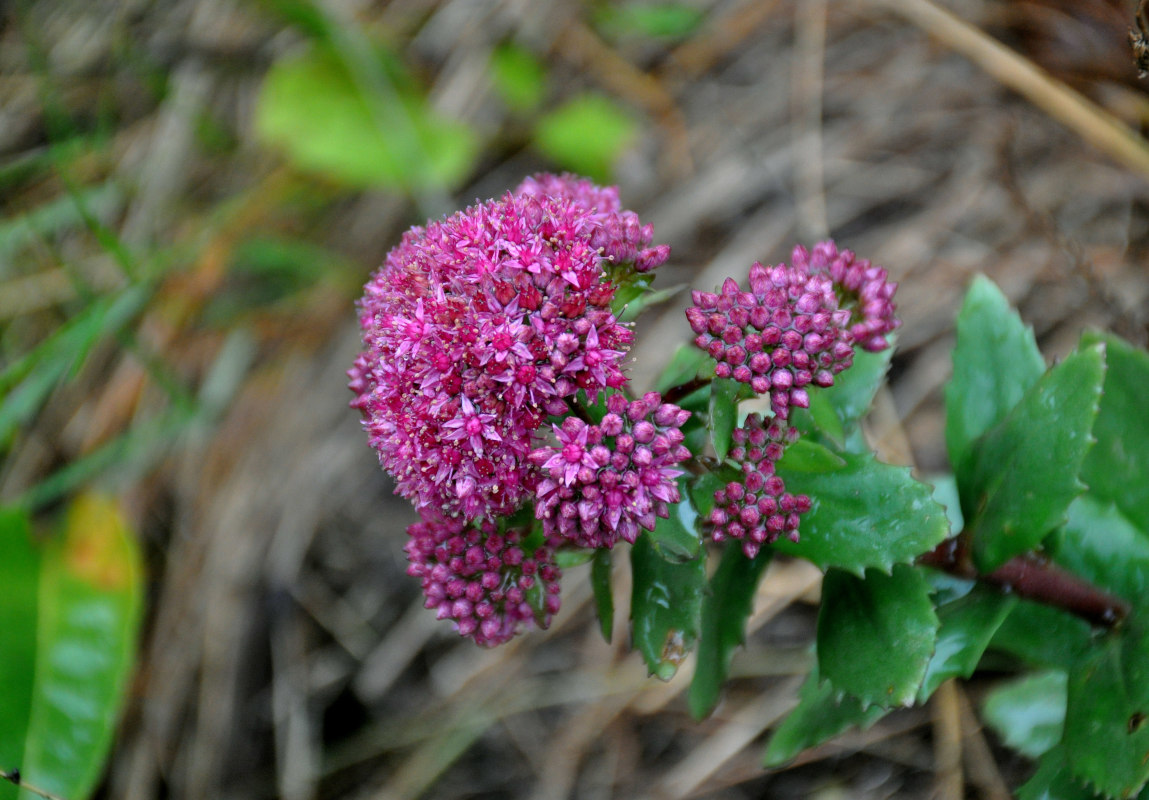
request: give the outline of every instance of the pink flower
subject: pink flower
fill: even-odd
[[[485,521],[477,527],[467,527],[461,521],[426,518],[408,528],[408,541],[405,548],[409,562],[408,574],[420,578],[427,608],[436,609],[439,619],[452,619],[460,635],[471,637],[480,645],[493,646],[503,643],[533,624],[545,630],[560,607],[560,572],[548,547],[540,547],[528,555],[520,545],[521,533],[513,529],[500,533],[493,522]]]
[[[717,543],[729,538],[740,540],[747,558],[754,558],[762,546],[773,542],[783,535],[798,542],[799,516],[812,508],[809,496],[788,494],[782,479],[775,474],[775,466],[789,444],[797,439],[798,431],[792,427],[785,429],[777,420],[767,426],[758,414],[750,414],[744,426],[733,432],[735,446],[729,453],[730,458],[740,464],[743,474],[742,482],[732,482],[715,493],[715,505],[708,520],[713,527],[712,536]]]
[[[558,445],[536,449],[531,456],[532,462],[539,465],[543,475],[536,488],[536,517],[542,520],[548,537],[588,548],[613,547],[620,538],[633,543],[642,528],[653,530],[658,517],[668,517],[669,505],[680,500],[676,479],[683,471],[674,466],[692,456],[683,443],[681,427],[691,414],[672,404],[663,404],[659,394],[652,392],[630,403],[619,393],[607,398],[607,413],[597,426],[575,417],[569,417],[554,431]]]

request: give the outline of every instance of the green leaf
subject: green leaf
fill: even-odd
[[[1089,332],[1083,338],[1083,347],[1100,342],[1106,346],[1107,370],[1099,414],[1092,430],[1096,443],[1087,454],[1081,476],[1094,495],[1114,503],[1122,512],[1145,536],[1149,536],[1149,417],[1145,410],[1145,400],[1149,387],[1149,354],[1114,335]]]
[[[619,321],[624,323],[633,322],[645,310],[665,303],[672,299],[685,288],[688,284],[677,284],[677,285],[658,290],[653,290],[648,287],[634,299],[627,302],[618,317]]]
[[[408,189],[455,185],[468,173],[477,153],[477,139],[468,126],[437,114],[417,91],[394,83],[382,58],[376,63],[346,62],[327,48],[316,48],[301,56],[276,62],[266,76],[256,111],[256,132],[266,142],[280,149],[301,169],[317,171],[355,186],[381,186]]]
[[[1095,800],[1098,796],[1073,778],[1069,769],[1063,747],[1058,744],[1040,757],[1037,770],[1030,780],[1020,787],[1017,794],[1018,800]]]
[[[1064,671],[1054,670],[1032,674],[1000,684],[989,693],[983,707],[983,716],[986,723],[996,731],[1006,745],[1028,757],[1036,759],[1059,743],[1062,736],[1066,712],[1067,676]]]
[[[823,396],[828,400],[844,429],[848,429],[856,425],[869,409],[887,371],[894,351],[893,342],[891,346],[879,352],[874,353],[859,349],[855,351],[853,362],[849,368],[835,376],[833,385],[825,389],[818,389],[816,393]]]
[[[1015,605],[1017,599],[983,587],[975,587],[971,592],[954,601],[938,606],[937,613],[940,624],[935,650],[931,658],[917,698],[918,704],[923,704],[944,681],[956,677],[967,678],[972,675],[993,636]]]
[[[1149,602],[1149,538],[1135,528],[1113,504],[1104,502],[1087,493],[1075,499],[1069,508],[1067,524],[1050,539],[1050,550],[1055,561],[1095,586],[1124,598],[1136,606],[1146,609]]]
[[[778,468],[792,472],[813,473],[823,473],[836,471],[846,466],[846,462],[843,458],[824,446],[808,439],[801,438],[786,447],[783,457],[778,463]]]
[[[1123,626],[1110,632],[1104,640],[1097,642],[1069,675],[1064,740],[1066,755],[1073,775],[1107,796],[1125,798],[1134,797],[1149,778],[1149,670],[1149,636],[1132,620],[1127,620]]]
[[[1092,629],[1085,621],[1062,610],[1028,600],[1019,600],[994,634],[989,648],[1007,653],[1032,666],[1068,669],[1092,644]]]
[[[562,167],[590,177],[601,183],[609,181],[616,159],[635,137],[637,130],[636,124],[626,111],[604,96],[596,94],[585,94],[575,97],[540,119],[535,130],[535,143],[542,152]]]
[[[604,639],[609,643],[612,637],[614,613],[612,586],[612,564],[611,551],[603,548],[594,551],[591,572],[591,581],[597,616]]]
[[[726,546],[719,566],[709,583],[709,592],[703,601],[701,636],[696,667],[689,691],[688,701],[691,712],[696,719],[701,719],[711,712],[717,703],[724,683],[727,677],[734,650],[745,642],[745,624],[753,609],[753,602],[760,579],[771,558],[771,551],[763,548],[754,559],[748,559],[741,550],[740,543],[734,542]]]
[[[889,576],[876,571],[867,572],[864,579],[840,570],[827,571],[823,584],[822,601],[817,624],[818,671],[837,691],[854,695],[865,708],[875,704],[885,708],[912,704],[925,675],[937,638],[939,622],[930,599],[930,585],[920,569],[900,563]]]
[[[1024,325],[1003,294],[991,280],[979,275],[972,283],[957,319],[957,339],[953,354],[954,374],[945,390],[946,422],[946,442],[950,460],[960,484],[970,477],[966,461],[975,440],[1003,420],[1045,371],[1045,365],[1034,338],[1032,328]]]
[[[848,695],[838,698],[839,693],[830,683],[821,681],[816,665],[810,672],[800,691],[798,704],[773,733],[764,754],[764,766],[771,768],[782,766],[804,750],[822,743],[853,727],[865,730],[889,713],[889,709],[874,704],[865,709],[857,698]]]
[[[694,479],[688,487],[692,503],[700,519],[706,519],[713,509],[715,501],[714,494],[732,481],[740,479],[740,474],[728,466],[714,472],[706,472]]]
[[[945,508],[951,531],[956,534],[964,528],[964,521],[961,510],[960,497],[955,477],[951,474],[929,475],[927,482],[933,486],[933,498]]]
[[[800,540],[796,543],[781,539],[771,545],[780,552],[805,558],[822,568],[835,567],[860,575],[869,567],[888,572],[894,564],[906,563],[934,547],[947,536],[948,525],[944,509],[932,499],[930,487],[912,478],[909,469],[880,463],[870,454],[843,454],[844,467],[834,472],[820,473],[794,472],[780,467],[777,472],[784,479],[788,493],[809,495],[813,508],[801,517]]]
[[[670,362],[662,372],[656,384],[656,391],[663,393],[675,386],[687,383],[695,379],[711,359],[706,352],[692,345],[680,344],[674,353]]]
[[[1024,396],[1005,419],[976,442],[968,460],[968,479],[964,484],[959,471],[958,478],[962,507],[972,539],[974,562],[982,572],[990,572],[1011,558],[1036,548],[1049,532],[1063,523],[1070,503],[1085,488],[1077,476],[1092,439],[1090,433],[1097,411],[1104,374],[1104,348],[1099,345],[1075,353],[1046,373]]]
[[[640,35],[655,38],[679,38],[687,36],[696,30],[704,20],[704,12],[687,4],[672,2],[652,3],[629,2],[631,3],[604,5],[595,18],[595,23],[613,37]]]
[[[40,557],[33,545],[30,525],[26,514],[16,509],[2,509],[0,514],[0,633],[0,723],[0,770],[9,771],[22,766],[25,746],[25,735],[31,710],[34,687],[40,570]],[[14,800],[19,792],[16,788],[0,780],[0,800]]]
[[[662,557],[672,561],[688,561],[697,557],[702,545],[702,541],[696,525],[697,514],[689,498],[689,477],[685,475],[678,478],[678,486],[682,500],[671,507],[669,517],[658,519],[654,529],[649,535],[651,542]]]
[[[522,113],[533,111],[543,102],[547,88],[547,75],[546,66],[530,51],[514,43],[508,42],[497,47],[491,54],[490,63],[491,77],[496,91],[510,109]]]
[[[698,639],[702,601],[706,583],[705,557],[700,557],[692,561],[682,562],[668,561],[658,554],[648,534],[644,533],[631,548],[632,586],[631,613],[633,646],[642,653],[651,674],[665,681],[671,679]]]
[[[730,378],[716,379],[711,383],[709,413],[709,425],[712,443],[719,463],[725,459],[731,444],[731,435],[737,424],[738,414],[738,404],[742,391],[743,384]]]
[[[556,565],[562,570],[566,570],[590,562],[598,551],[590,549],[580,548],[563,547],[555,552],[554,556]],[[537,543],[541,545],[541,541]]]
[[[140,556],[134,540],[113,501],[93,495],[81,495],[70,507],[63,537],[49,541],[43,549],[39,599],[36,677],[21,773],[28,782],[54,794],[74,800],[88,797],[97,783],[115,728],[116,718],[132,668],[142,595]]]

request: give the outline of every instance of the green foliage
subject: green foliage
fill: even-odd
[[[917,697],[917,702],[924,703],[944,681],[953,678],[968,678],[975,670],[996,632],[1016,604],[1016,598],[982,587],[974,587],[968,594],[944,604],[938,604],[936,609],[940,624],[934,652],[930,660]]]
[[[730,378],[712,380],[710,392],[709,415],[709,429],[712,443],[719,463],[725,459],[732,443],[731,437],[738,421],[738,403],[742,396],[744,385]]]
[[[595,17],[596,25],[610,36],[617,38],[640,36],[652,38],[684,38],[697,30],[704,20],[703,12],[687,4],[672,2],[625,2],[604,4]]]
[[[535,143],[539,150],[562,168],[586,175],[600,182],[608,182],[617,156],[631,143],[637,133],[637,125],[627,112],[605,96],[589,93],[576,96],[539,119],[535,131]]]
[[[492,52],[490,60],[490,74],[494,87],[501,98],[511,110],[521,113],[532,112],[540,106],[546,94],[548,77],[546,67],[528,49],[511,42],[500,45]]]
[[[687,383],[693,380],[705,371],[711,369],[711,362],[706,352],[692,345],[679,345],[675,351],[670,362],[663,371],[656,384],[656,390],[662,393],[675,386]]]
[[[696,524],[696,513],[688,495],[688,478],[684,476],[678,479],[679,493],[684,499],[673,508],[668,518],[659,518],[653,531],[649,533],[649,538],[655,549],[663,558],[672,561],[690,561],[698,558],[702,544],[701,537]]]
[[[5,635],[0,638],[0,675],[5,689],[0,700],[0,769],[18,768],[27,781],[55,794],[75,800],[89,797],[99,779],[132,665],[142,594],[139,552],[114,503],[105,498],[84,494],[71,505],[63,533],[41,543],[33,542],[26,517],[10,510],[0,514],[0,534],[6,558],[0,560],[0,610]],[[17,788],[0,784],[0,798],[16,798]]]
[[[912,704],[922,683],[937,641],[939,621],[930,599],[930,586],[919,569],[903,564],[896,566],[890,575],[875,571],[867,572],[864,578],[836,569],[829,570],[825,577],[817,629],[817,647],[819,671],[835,690],[856,697],[864,708],[875,704],[884,708]]]
[[[633,584],[631,603],[632,634],[633,646],[641,652],[651,674],[663,680],[670,680],[699,637],[702,601],[706,583],[705,558],[684,562],[668,561],[659,554],[649,535],[643,533],[631,549]]]
[[[1054,747],[1061,739],[1065,718],[1067,690],[1067,674],[1059,669],[1033,673],[997,686],[986,698],[983,708],[985,722],[996,731],[1006,745],[1031,758],[1037,758]]]
[[[409,190],[433,186],[454,186],[468,173],[477,153],[476,135],[465,125],[442,117],[429,106],[424,96],[398,72],[387,54],[382,51],[360,58],[355,51],[340,57],[328,46],[315,46],[303,54],[275,63],[266,77],[257,108],[256,130],[264,141],[282,150],[301,169],[316,171],[354,186],[379,186]]]
[[[591,581],[594,600],[601,631],[605,640],[609,643],[612,637],[614,614],[614,609],[611,578],[612,578],[612,564],[611,551],[606,549],[600,549],[595,552],[592,562],[591,575]]]

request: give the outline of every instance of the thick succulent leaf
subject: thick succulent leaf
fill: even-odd
[[[614,614],[614,609],[612,589],[612,564],[611,551],[604,548],[596,550],[592,561],[591,574],[591,581],[597,616],[604,639],[609,643],[612,637]]]
[[[732,433],[737,424],[738,416],[738,404],[743,384],[730,378],[714,380],[711,385],[709,412],[709,424],[711,439],[718,461],[724,461],[730,448]]]
[[[1085,621],[1064,611],[1028,600],[1019,600],[994,634],[989,649],[1007,653],[1033,666],[1068,669],[1091,646],[1093,629]]]
[[[1037,347],[1031,327],[1024,325],[1005,297],[993,282],[984,276],[977,276],[971,285],[957,319],[957,338],[953,354],[953,375],[945,390],[946,422],[946,443],[951,463],[960,483],[964,483],[970,475],[966,461],[975,440],[1002,421],[1045,371],[1045,364]]]
[[[1135,605],[1149,610],[1149,538],[1131,524],[1116,506],[1096,499],[1091,491],[1079,497],[1070,505],[1066,525],[1050,539],[1050,549],[1056,562],[1098,587],[1125,599]]]
[[[955,477],[951,474],[930,475],[926,482],[933,486],[933,498],[944,507],[949,521],[951,532],[955,534],[964,529],[964,519],[961,512],[960,497]]]
[[[1003,420],[974,444],[967,481],[958,473],[963,512],[972,536],[974,562],[982,572],[989,572],[1015,556],[1034,549],[1049,532],[1063,523],[1070,503],[1084,488],[1077,476],[1092,439],[1090,433],[1097,411],[1104,374],[1104,347],[1094,346],[1072,354],[1042,377]]]
[[[1064,738],[1065,751],[1072,774],[1106,796],[1121,798],[1134,797],[1149,780],[1149,636],[1136,620],[1128,619],[1121,627],[1113,630],[1102,641],[1096,642],[1087,656],[1070,672]]]
[[[708,366],[712,375],[712,361],[707,353],[694,345],[681,344],[676,350],[670,362],[664,369],[656,383],[656,390],[662,393],[675,386],[689,382],[695,379]]]
[[[787,446],[778,467],[791,472],[814,472],[818,473],[834,471],[840,469],[846,465],[846,461],[827,447],[805,438],[801,438]]]
[[[658,518],[655,529],[648,535],[661,556],[669,560],[676,561],[688,561],[697,557],[702,545],[702,540],[696,522],[698,515],[693,505],[689,490],[690,477],[684,474],[677,479],[681,501],[671,506],[668,518]]]
[[[1149,537],[1149,416],[1146,412],[1146,398],[1149,393],[1149,354],[1112,334],[1088,333],[1083,337],[1084,347],[1101,341],[1106,347],[1107,370],[1100,410],[1092,431],[1096,442],[1087,455],[1081,476],[1094,495],[1114,503],[1144,536]]]
[[[772,556],[770,549],[762,549],[754,559],[747,559],[736,541],[725,547],[720,565],[709,582],[709,591],[703,601],[701,634],[696,665],[688,695],[689,707],[695,718],[700,719],[710,713],[718,702],[722,686],[726,679],[734,650],[744,643],[746,622],[753,609],[753,602],[760,579]]]
[[[32,542],[32,534],[27,516],[23,511],[3,509],[0,513],[0,597],[0,688],[0,764],[0,770],[11,770],[24,764],[25,736],[31,710],[34,687],[40,568],[40,557]],[[0,800],[14,800],[19,790],[0,780]]]
[[[999,736],[1006,745],[1028,757],[1036,759],[1059,743],[1061,739],[1066,715],[1067,675],[1061,669],[1031,674],[999,685],[990,692],[983,705],[983,719]]]
[[[876,353],[859,349],[855,351],[852,366],[835,376],[833,385],[825,389],[821,389],[817,392],[829,401],[844,428],[848,428],[856,424],[869,409],[887,371],[894,351],[894,347],[892,343],[888,348]]]
[[[702,554],[695,560],[683,562],[668,561],[658,553],[648,534],[643,533],[631,549],[632,585],[631,613],[633,646],[642,653],[651,674],[663,680],[670,680],[695,644],[699,635],[702,601],[706,583],[705,559]]]
[[[1037,772],[1017,791],[1018,800],[1095,800],[1099,796],[1073,777],[1067,764],[1063,746],[1059,745],[1048,751],[1039,759]]]
[[[975,587],[971,592],[960,598],[936,608],[940,624],[935,651],[931,658],[917,698],[919,703],[924,703],[945,680],[956,677],[967,678],[973,673],[996,631],[1013,608],[1017,599],[983,587]]]
[[[889,707],[912,704],[924,677],[937,640],[939,621],[930,598],[930,585],[920,569],[907,565],[897,565],[890,576],[876,571],[867,572],[864,579],[840,570],[829,570],[825,576],[817,628],[818,667],[821,675],[831,683],[836,691],[854,695],[865,708],[874,705]]]
[[[940,543],[947,536],[948,526],[944,509],[932,499],[930,487],[912,478],[909,469],[880,463],[870,454],[842,454],[845,466],[835,471],[819,473],[791,471],[780,466],[778,471],[790,493],[808,495],[812,501],[812,509],[801,517],[799,542],[781,539],[773,545],[780,552],[805,558],[822,568],[835,567],[860,575],[872,567],[887,572],[896,564],[906,563]]]
[[[21,772],[28,782],[57,795],[76,800],[87,797],[95,787],[114,732],[116,717],[132,666],[142,593],[140,559],[137,547],[115,504],[107,499],[86,494],[75,501],[69,511],[64,535],[47,543],[42,552],[36,678]]]
[[[799,693],[799,703],[773,733],[763,756],[764,767],[776,767],[784,765],[804,750],[822,743],[853,727],[867,729],[888,713],[889,709],[874,705],[865,709],[857,698],[850,696],[838,697],[839,693],[830,683],[822,681],[815,666],[810,672]]]

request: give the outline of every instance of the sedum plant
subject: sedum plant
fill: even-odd
[[[567,174],[531,176],[510,193],[409,231],[368,283],[358,309],[364,349],[349,372],[353,403],[383,466],[421,517],[408,531],[409,574],[421,580],[427,607],[480,645],[495,646],[531,627],[545,628],[560,607],[561,568],[588,561],[603,634],[612,629],[611,571],[616,554],[627,549],[632,577],[631,636],[652,674],[669,680],[690,651],[698,652],[688,702],[698,718],[715,708],[766,566],[777,555],[807,559],[825,571],[812,668],[795,708],[768,741],[764,763],[775,766],[853,726],[867,727],[897,707],[924,703],[945,680],[970,677],[986,659],[1013,676],[990,694],[984,714],[1004,742],[1037,761],[1036,773],[1018,790],[1021,798],[1135,797],[1149,780],[1149,646],[1143,597],[1149,576],[1149,428],[1142,402],[1149,389],[1149,356],[1113,335],[1087,332],[1075,352],[1048,369],[1032,335],[989,279],[975,279],[958,318],[953,377],[946,389],[946,442],[953,473],[922,482],[908,468],[879,462],[863,436],[860,423],[887,371],[899,322],[887,271],[829,242],[794,249],[788,264],[751,266],[744,281],[728,278],[717,291],[693,291],[682,342],[653,392],[634,392],[625,373],[634,317],[669,294],[652,289],[652,273],[670,254],[612,189]]]

